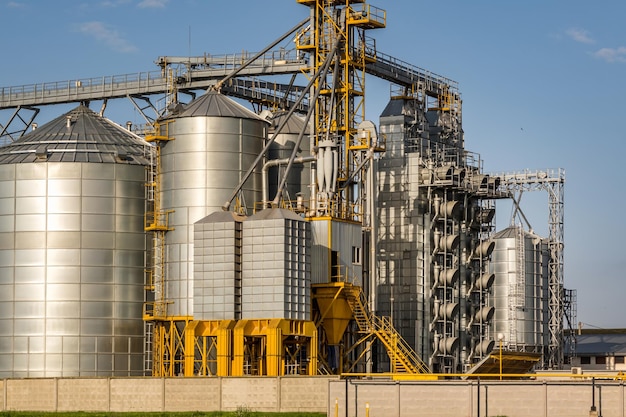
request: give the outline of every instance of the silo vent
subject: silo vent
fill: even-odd
[[[37,161],[47,161],[48,159],[48,149],[46,145],[39,145],[35,151],[35,156],[37,157]]]
[[[47,147],[46,145],[41,145],[39,146],[38,146],[35,152],[37,162],[38,161],[43,161],[47,160],[48,156],[48,152]]]
[[[117,151],[115,155],[116,156],[116,160],[120,162],[129,161],[133,161],[133,159],[132,155],[128,154],[127,152],[121,151]]]

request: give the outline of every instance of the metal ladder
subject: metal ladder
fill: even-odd
[[[145,343],[144,360],[144,371],[145,375],[149,376],[152,374],[153,362],[153,332],[154,322],[144,321],[144,331],[145,335],[144,339]]]

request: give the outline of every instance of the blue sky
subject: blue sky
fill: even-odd
[[[458,81],[462,97],[466,149],[481,154],[486,172],[564,168],[566,172],[565,199],[565,286],[578,290],[578,319],[588,327],[626,327],[621,303],[626,299],[626,258],[622,245],[626,231],[623,159],[626,155],[625,110],[626,74],[626,1],[532,0],[522,2],[449,0],[445,1],[381,0],[370,3],[387,11],[387,28],[369,32],[377,41],[377,50]],[[213,0],[126,0],[54,1],[0,0],[0,46],[3,58],[0,87],[158,70],[154,62],[161,55],[200,55],[258,51],[307,16],[308,8],[290,0],[243,0],[226,2]],[[534,192],[523,197],[523,207],[537,233],[548,236],[547,196]],[[366,100],[368,118],[376,122],[389,97],[389,83],[369,78]],[[142,121],[125,100],[110,101],[106,114],[118,123]],[[56,106],[44,109],[37,120],[41,124],[74,106]],[[509,224],[510,207],[499,203],[497,219],[500,228]],[[0,112],[0,124],[7,120],[6,112]]]

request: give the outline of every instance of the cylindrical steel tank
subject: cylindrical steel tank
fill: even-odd
[[[290,157],[300,134],[305,128],[304,119],[297,115],[293,115],[285,122],[287,113],[278,113],[271,118],[271,125],[269,129],[269,135],[272,135],[277,128],[284,122],[287,123],[274,139],[273,143],[268,152],[269,160],[288,160]],[[296,201],[299,194],[306,205],[310,197],[311,171],[311,163],[306,163],[302,164],[295,164],[291,167],[286,184],[286,196],[289,200]],[[269,169],[269,201],[273,200],[277,191],[280,180],[285,171],[286,163]],[[297,157],[305,157],[310,156],[310,140],[308,131],[305,131],[297,153]]]
[[[532,233],[524,231],[521,227],[515,226],[503,230],[493,235],[495,245],[489,270],[495,274],[493,293],[495,312],[493,323],[494,334],[502,333],[504,337],[503,343],[508,349],[540,352],[542,347],[548,343],[548,290],[547,292],[549,254],[546,241]]]
[[[0,378],[23,377],[108,376],[144,375],[144,326],[143,322],[145,233],[143,227],[145,185],[146,143],[138,137],[81,105],[68,113],[27,134],[13,143],[0,148]]]
[[[221,208],[263,148],[267,133],[268,122],[232,100],[214,91],[209,91],[186,106],[180,113],[172,115],[173,122],[169,130],[171,138],[161,149],[162,209],[173,210],[169,218],[169,225],[174,228],[166,234],[166,292],[165,297],[168,302],[167,314],[171,316],[193,316],[193,278],[194,272],[193,261],[194,223]],[[243,187],[243,192],[237,199],[239,204],[245,204],[250,214],[255,203],[261,200],[261,168],[261,163]],[[233,207],[238,204],[233,200]]]

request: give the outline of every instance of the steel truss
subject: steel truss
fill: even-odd
[[[549,319],[548,325],[550,336],[548,348],[548,356],[545,360],[546,366],[550,369],[562,369],[564,360],[564,338],[563,323],[566,311],[566,301],[564,285],[563,259],[564,237],[564,196],[565,170],[560,168],[556,170],[553,169],[497,174],[501,179],[501,187],[511,192],[515,202],[519,203],[522,193],[532,191],[544,191],[548,193],[549,203],[549,237],[548,245],[550,256],[548,268],[549,272],[548,283],[549,301],[548,299]],[[569,302],[568,312],[572,306]]]

